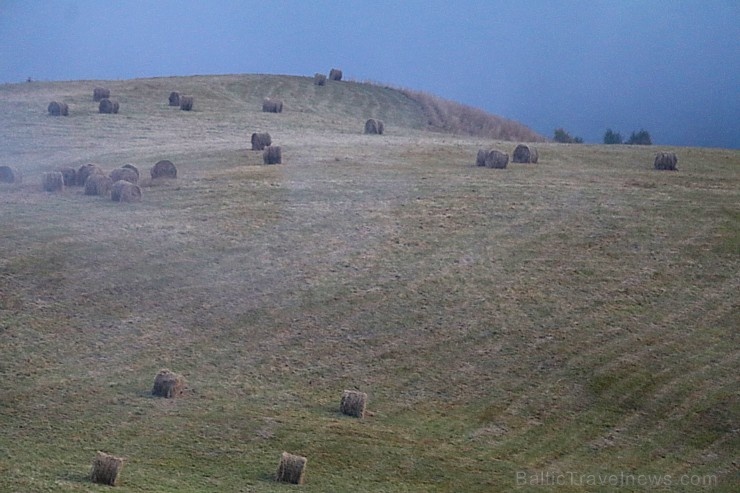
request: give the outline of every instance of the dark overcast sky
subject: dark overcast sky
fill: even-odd
[[[263,1],[189,0],[0,0],[0,83],[25,81],[28,76],[40,80],[116,79],[177,75],[256,73],[308,75],[340,67],[348,79],[373,81],[425,91],[519,121],[550,138],[557,126],[590,142],[600,142],[607,127],[625,135],[643,128],[649,131],[655,144],[740,148],[740,0],[587,0],[479,0],[336,1],[325,0]]]

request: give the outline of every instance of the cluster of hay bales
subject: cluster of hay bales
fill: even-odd
[[[677,165],[678,159],[675,153],[669,152],[661,152],[656,155],[654,162],[654,169],[659,170],[677,170]]]
[[[119,111],[119,104],[117,101],[113,101],[107,98],[102,98],[99,103],[99,113],[104,114],[117,114]]]
[[[168,369],[161,369],[156,375],[151,393],[152,395],[167,398],[173,398],[182,395],[186,386],[186,381],[183,376],[173,372]]]
[[[367,134],[382,135],[384,132],[384,123],[382,120],[370,118],[366,122],[364,128],[364,133]]]
[[[332,68],[329,73],[329,80],[334,81],[341,81],[343,75],[341,70],[340,69]]]
[[[124,459],[98,451],[96,456],[93,461],[90,478],[93,483],[101,484],[111,486],[116,486],[124,463]]]
[[[529,146],[524,144],[520,144],[516,146],[516,147],[512,155],[512,163],[531,163],[536,164],[538,161],[538,154],[537,149],[533,146]]]
[[[22,182],[22,176],[20,172],[16,168],[9,166],[4,165],[0,167],[0,183],[6,183],[17,184]]]
[[[69,108],[67,104],[62,102],[52,101],[47,108],[49,114],[53,116],[69,116]]]
[[[174,107],[180,106],[180,96],[179,92],[175,91],[172,91],[169,96],[169,106],[176,106]]]
[[[191,111],[193,108],[194,102],[194,98],[193,96],[189,96],[181,95],[179,98],[180,109],[184,111]]]
[[[79,186],[85,186],[88,177],[94,174],[100,174],[105,175],[105,172],[96,164],[90,163],[83,165],[77,170],[75,183]]]
[[[314,76],[314,84],[318,86],[325,86],[327,78],[326,75],[320,73],[316,73]]]
[[[252,150],[256,150],[260,151],[271,145],[272,141],[271,137],[269,133],[252,133],[251,140]]]
[[[173,179],[177,178],[177,170],[175,166],[171,161],[167,160],[160,160],[152,167],[150,171],[150,175],[152,179],[158,179],[162,178],[169,179]]]
[[[262,111],[264,112],[277,113],[281,113],[283,110],[283,102],[280,100],[274,100],[270,98],[264,98],[263,100]]]
[[[476,166],[483,166],[490,168],[503,169],[507,167],[509,160],[509,154],[493,149],[479,149],[476,160]]]
[[[278,164],[282,164],[282,155],[280,146],[266,146],[263,152],[263,162],[267,165]]]
[[[102,100],[103,99],[110,98],[110,90],[106,88],[96,87],[93,92],[93,101],[98,102]]]

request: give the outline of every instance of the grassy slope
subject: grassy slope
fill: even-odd
[[[677,484],[681,474],[715,475],[719,491],[734,491],[738,484],[738,268],[740,248],[740,154],[736,151],[679,148],[679,173],[652,171],[652,147],[539,145],[541,163],[494,170],[472,167],[478,147],[493,144],[510,152],[514,144],[428,133],[422,106],[391,89],[348,83],[315,87],[308,77],[224,76],[105,82],[121,105],[120,115],[98,115],[90,97],[96,82],[42,83],[0,86],[0,163],[22,168],[23,186],[0,185],[0,491],[104,491],[85,480],[96,449],[128,457],[119,491],[288,491],[270,480],[283,449],[309,457],[307,491],[512,491],[518,473],[543,473],[672,475],[671,491],[697,491]],[[108,170],[130,161],[144,171],[163,157],[176,163],[180,178],[174,183],[144,183],[144,201],[123,206],[70,189],[59,195],[39,192],[40,172],[95,161]],[[186,374],[190,389],[185,399],[161,400],[148,395],[156,371],[163,366]],[[268,131],[283,150],[284,166],[263,167],[247,143],[253,131]],[[369,393],[371,416],[360,422],[336,413],[342,389],[357,387]],[[194,95],[196,112],[183,112],[165,105],[171,89]],[[365,118],[384,118],[387,136],[360,135]],[[44,113],[52,98],[70,103],[70,118],[52,118]],[[260,113],[264,95],[285,99],[283,115]],[[563,485],[559,491],[610,491],[591,485]]]

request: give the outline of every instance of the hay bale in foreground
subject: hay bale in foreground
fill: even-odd
[[[126,203],[139,202],[141,199],[142,193],[140,187],[137,185],[124,180],[120,180],[113,183],[111,190],[111,200],[118,202],[128,202]]]
[[[382,135],[384,131],[384,123],[380,120],[375,119],[371,118],[366,121],[364,128],[364,133],[369,134]]]
[[[112,170],[109,175],[113,183],[120,180],[124,180],[129,182],[133,184],[137,184],[139,177],[138,173],[135,169],[131,169],[126,167],[123,167]]]
[[[87,179],[85,183],[84,190],[85,195],[93,196],[98,195],[103,196],[107,196],[110,192],[112,188],[113,182],[111,178],[103,174],[91,174]]]
[[[0,166],[0,182],[5,183],[20,183],[22,180],[22,176],[20,172],[16,168],[9,166],[2,165],[4,166]]]
[[[88,177],[93,174],[100,174],[105,175],[104,170],[97,165],[90,163],[83,165],[77,170],[76,183],[79,186],[85,186]]]
[[[184,391],[186,383],[185,379],[180,375],[173,372],[168,369],[161,369],[155,377],[154,384],[152,390],[152,395],[167,398],[172,398],[181,395]]]
[[[101,101],[103,99],[110,98],[110,90],[106,88],[96,87],[93,92],[93,99],[96,103],[97,102]]]
[[[124,463],[124,459],[98,451],[96,456],[93,460],[91,474],[91,482],[111,486],[116,486],[118,482]]]
[[[295,455],[285,452],[283,452],[279,463],[276,475],[276,481],[300,485],[305,483],[305,478],[307,459],[306,457]]]
[[[184,96],[180,96],[180,109],[184,111],[190,111],[193,109],[194,101],[194,97],[192,96],[186,96],[182,95]]]
[[[536,164],[538,161],[538,152],[534,146],[528,146],[523,144],[519,144],[515,149],[512,155],[512,162],[517,163],[531,163]]]
[[[494,149],[488,151],[485,158],[485,167],[490,168],[502,169],[506,168],[509,160],[509,157],[507,153],[504,153]]]
[[[325,74],[316,73],[314,77],[314,84],[318,86],[325,86],[327,78]]]
[[[66,186],[75,186],[77,182],[77,172],[74,168],[70,167],[62,167],[56,170],[62,173],[64,184]]]
[[[271,137],[269,133],[253,133],[251,137],[252,150],[263,150],[267,147],[271,145],[272,143]]]
[[[281,150],[281,146],[269,146],[264,149],[263,154],[263,162],[268,165],[275,164],[282,164]]]
[[[341,81],[343,75],[341,70],[339,69],[332,68],[329,73],[329,80],[336,81]]]
[[[264,98],[263,102],[262,111],[265,112],[277,113],[281,113],[283,109],[283,102],[280,100],[275,100],[268,98]]]
[[[344,390],[341,398],[340,407],[340,412],[343,414],[359,418],[364,418],[367,401],[367,394],[359,391],[351,390]]]
[[[179,92],[175,91],[174,91],[170,93],[169,98],[169,106],[180,106],[180,96]]]
[[[69,112],[68,111],[68,106],[66,103],[62,103],[54,101],[52,101],[47,108],[50,115],[55,116],[68,116]]]
[[[678,160],[675,153],[665,152],[661,152],[656,155],[654,162],[654,168],[657,170],[677,170],[677,164]]]
[[[42,187],[44,191],[51,192],[59,192],[64,191],[64,178],[61,172],[55,171],[43,173],[42,180]]]
[[[160,160],[151,168],[150,173],[152,179],[165,178],[169,178],[173,179],[177,178],[177,170],[175,166],[171,161],[167,160]]]
[[[117,114],[119,111],[119,103],[111,100],[107,98],[100,99],[99,108],[99,113],[104,114]]]

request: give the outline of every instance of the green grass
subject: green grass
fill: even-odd
[[[679,172],[652,171],[652,157],[659,147],[538,144],[540,163],[495,170],[473,167],[478,147],[494,146],[511,153],[516,143],[429,132],[423,105],[391,89],[354,82],[314,87],[311,77],[231,76],[0,85],[0,162],[23,170],[24,183],[0,187],[0,491],[107,491],[86,479],[96,449],[128,458],[117,491],[288,491],[296,488],[272,481],[282,450],[308,457],[306,492],[640,491],[655,490],[647,486],[517,484],[517,474],[656,475],[674,480],[664,491],[735,491],[738,486],[738,384],[740,153],[726,149],[659,148],[679,155]],[[40,192],[41,172],[95,161],[107,170],[132,162],[144,173],[159,159],[173,160],[179,179],[165,184],[143,179],[143,202],[120,205],[70,188],[60,195]],[[184,399],[164,400],[148,395],[156,372],[164,366],[185,375],[190,386]],[[249,148],[249,135],[266,130],[283,150],[284,165],[265,167]],[[357,421],[337,413],[342,390],[355,387],[369,394],[369,417]],[[91,94],[95,85],[106,85],[121,103],[120,115],[99,115]],[[171,90],[196,96],[193,113],[166,106]],[[371,116],[385,120],[387,136],[362,136],[363,121]],[[46,116],[46,104],[55,98],[71,105],[68,118]],[[677,483],[682,475],[707,476],[717,483],[706,489]],[[282,115],[260,112],[265,95],[286,101]]]

